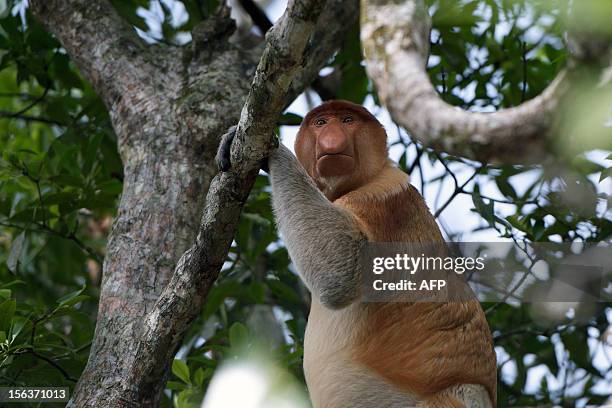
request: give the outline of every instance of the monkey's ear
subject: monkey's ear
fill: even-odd
[[[231,167],[231,159],[230,155],[231,151],[231,146],[235,136],[236,132],[237,126],[233,126],[228,129],[228,132],[223,135],[215,158],[216,163],[219,171],[223,172],[227,172]]]

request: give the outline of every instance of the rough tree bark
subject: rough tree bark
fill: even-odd
[[[288,7],[289,11],[270,35],[251,90],[251,84],[262,49],[243,49],[227,40],[235,28],[225,7],[194,30],[192,44],[185,48],[144,44],[127,22],[123,21],[107,0],[30,0],[32,12],[62,44],[85,77],[90,81],[108,108],[124,166],[124,184],[118,211],[107,245],[96,330],[87,366],[78,382],[69,407],[110,407],[155,406],[159,404],[170,363],[188,326],[197,314],[225,259],[240,211],[258,171],[257,164],[269,145],[271,130],[280,111],[316,77],[321,66],[337,48],[350,24],[331,24],[338,21],[355,21],[359,10],[356,1],[328,0],[325,11],[314,25],[323,0],[293,0]],[[220,136],[240,118],[240,133],[232,157],[243,162],[232,171],[211,181],[217,172],[214,159]]]
[[[556,119],[555,114],[566,96],[570,95],[572,71],[563,71],[539,96],[516,107],[489,113],[468,112],[450,105],[441,99],[428,77],[426,66],[429,49],[430,18],[423,0],[362,0],[361,15],[361,34],[368,75],[376,86],[381,101],[389,111],[394,121],[407,129],[411,135],[424,144],[448,153],[485,162],[528,162],[542,159],[546,154],[547,137],[555,130]],[[593,35],[586,35],[574,43],[575,60],[597,59],[610,64],[610,41],[594,41]],[[593,44],[599,45],[593,50]]]

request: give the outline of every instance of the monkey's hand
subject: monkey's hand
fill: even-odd
[[[223,172],[227,172],[231,167],[231,158],[230,156],[232,143],[235,137],[237,126],[234,125],[229,128],[227,132],[222,137],[215,159],[219,171]]]
[[[226,172],[230,170],[231,166],[231,146],[236,134],[237,126],[233,125],[222,137],[215,159],[218,169],[222,172]],[[260,164],[260,168],[269,174],[268,157],[265,157]],[[273,141],[275,150],[279,145],[278,138],[274,135]]]

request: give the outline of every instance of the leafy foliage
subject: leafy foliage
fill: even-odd
[[[122,167],[106,108],[74,67],[65,51],[29,14],[21,1],[8,2],[8,7],[0,12],[0,307],[0,384],[72,386],[84,367],[93,333],[106,236],[122,186]],[[499,237],[531,241],[610,241],[612,227],[607,186],[612,174],[612,155],[601,161],[588,151],[544,166],[500,166],[472,162],[426,149],[401,130],[390,132],[393,150],[401,157],[399,162],[424,194],[437,191],[429,204],[444,228],[444,218],[463,197],[469,201],[478,226],[461,231],[445,230],[448,239],[469,239],[485,232]],[[219,364],[236,356],[239,349],[255,349],[263,343],[278,362],[302,381],[302,345],[310,297],[295,274],[273,223],[267,178],[260,175],[245,208],[229,257],[199,318],[193,324],[174,363],[166,392],[168,406],[197,406]],[[540,93],[565,63],[563,1],[429,0],[434,25],[429,66],[432,81],[447,102],[472,110],[490,110],[513,106]],[[600,405],[606,399],[601,385],[612,379],[609,362],[601,361],[601,350],[610,347],[604,336],[610,323],[610,304],[600,303],[575,309],[573,314],[551,323],[538,314],[538,305],[485,304],[499,357],[499,406]],[[190,29],[214,10],[216,1],[163,1],[133,0],[112,2],[120,13],[150,42],[188,43]],[[357,27],[326,69],[334,75],[333,95],[360,103],[376,99],[363,68]],[[300,122],[299,115],[285,114],[281,122],[292,126]],[[546,373],[536,385],[528,379],[537,372]]]

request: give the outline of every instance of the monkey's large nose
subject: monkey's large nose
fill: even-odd
[[[320,134],[317,140],[317,158],[327,155],[345,153],[349,145],[349,140],[347,135],[340,129],[331,128]]]

